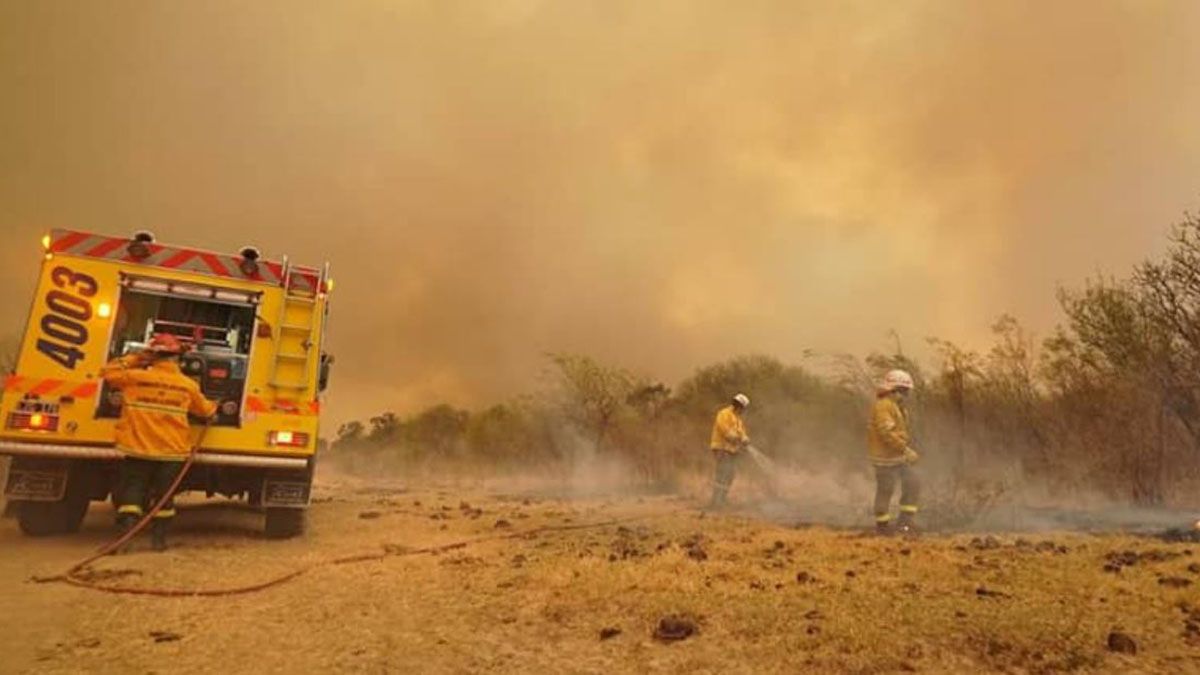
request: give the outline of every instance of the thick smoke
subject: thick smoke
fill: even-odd
[[[1200,4],[1185,2],[538,2],[276,2],[248,3],[0,3],[0,197],[2,333],[19,330],[38,262],[37,239],[48,226],[68,226],[117,233],[149,226],[164,240],[230,250],[246,242],[304,261],[331,260],[339,283],[332,338],[339,361],[331,415],[335,421],[388,408],[407,411],[439,399],[474,405],[530,388],[545,350],[584,352],[674,380],[699,364],[751,351],[798,360],[805,349],[862,351],[879,346],[892,328],[915,342],[929,333],[969,342],[985,333],[992,317],[1009,310],[1045,331],[1055,321],[1054,286],[1103,270],[1123,269],[1158,246],[1168,225],[1195,200],[1200,163],[1200,41]]]

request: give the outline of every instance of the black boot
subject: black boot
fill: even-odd
[[[137,522],[139,518],[136,514],[128,513],[122,513],[117,515],[116,520],[116,526],[118,530],[122,534],[129,531]]]
[[[876,521],[876,525],[875,530],[877,535],[884,536],[888,536],[893,535],[894,531],[890,520],[886,520],[882,521]]]
[[[168,548],[167,539],[169,520],[165,518],[158,518],[153,521],[151,533],[153,550],[161,552]]]
[[[897,522],[897,529],[899,533],[907,535],[915,535],[918,531],[912,514],[907,512],[902,512]]]

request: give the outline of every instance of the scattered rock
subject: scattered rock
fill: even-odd
[[[494,527],[496,529],[504,529],[509,528],[512,526],[510,522],[504,519],[500,519],[495,522]]]
[[[653,637],[659,641],[670,642],[683,640],[695,634],[698,628],[695,618],[689,615],[679,615],[673,614],[662,617],[658,623],[653,633]]]
[[[172,642],[180,640],[182,636],[176,633],[167,631],[150,631],[149,636],[157,643]]]
[[[609,561],[612,562],[646,556],[645,552],[628,536],[619,536],[610,543],[610,550]]]
[[[804,614],[803,618],[810,621],[815,621],[823,619],[824,617],[823,613],[818,609],[812,609]]]
[[[983,585],[977,587],[975,592],[978,597],[988,597],[1009,598],[1013,597],[1010,594],[992,589],[989,589]]]
[[[1200,574],[1200,563],[1192,563],[1187,566],[1187,571],[1194,574]]]
[[[847,570],[844,575],[848,578],[854,578],[858,575],[857,574],[854,570]]]
[[[358,514],[358,519],[369,520],[380,518],[382,514],[378,511],[363,511]]]
[[[1184,588],[1191,585],[1192,581],[1188,579],[1180,577],[1162,577],[1158,579],[1158,583],[1163,586],[1171,588]]]
[[[101,640],[97,638],[87,638],[80,641],[76,643],[76,646],[84,648],[93,648],[97,647],[101,644]]]
[[[1157,549],[1152,549],[1142,552],[1127,550],[1118,552],[1110,551],[1105,556],[1106,563],[1103,568],[1106,572],[1117,573],[1124,567],[1130,567],[1144,563],[1155,563],[1169,561],[1183,556],[1185,554]]]
[[[1043,540],[1034,545],[1034,550],[1038,552],[1048,553],[1063,554],[1069,553],[1070,549],[1064,545],[1060,545],[1051,540]]]
[[[817,578],[806,571],[799,571],[796,577],[796,582],[803,584],[808,584],[817,583]]]
[[[1123,632],[1115,631],[1111,631],[1107,638],[1107,644],[1108,650],[1113,652],[1134,655],[1137,653],[1137,642],[1131,637]]]
[[[708,559],[708,555],[704,545],[709,540],[701,534],[696,533],[683,540],[680,544],[688,558],[698,561],[703,561]]]
[[[1138,554],[1133,551],[1125,551],[1121,552],[1109,552],[1105,557],[1109,564],[1119,567],[1127,567],[1136,565],[1139,560]]]
[[[982,538],[977,537],[972,539],[970,543],[970,547],[980,550],[984,550],[1000,548],[1002,545],[1000,541],[994,536],[989,535]]]
[[[900,555],[904,556],[908,556],[912,553],[910,548],[901,548],[898,552]]]
[[[809,635],[818,635],[821,631],[820,627],[816,625],[809,625],[806,629],[806,633]]]
[[[621,634],[622,630],[617,627],[604,627],[599,632],[599,640],[608,640]]]

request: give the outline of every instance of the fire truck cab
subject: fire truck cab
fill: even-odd
[[[172,333],[191,348],[181,359],[181,368],[219,408],[201,437],[199,420],[194,428],[200,441],[195,461],[180,489],[245,498],[265,511],[265,532],[273,538],[302,533],[317,451],[319,413],[332,359],[324,350],[331,281],[328,264],[317,268],[264,259],[250,246],[233,255],[159,244],[148,231],[124,238],[67,230],[55,230],[44,237],[41,273],[14,371],[6,375],[0,402],[0,454],[12,457],[4,491],[24,533],[37,536],[77,531],[91,501],[104,501],[114,492],[121,452],[114,447],[114,426],[121,412],[121,393],[104,385],[99,370],[109,360],[141,349],[154,333]]]

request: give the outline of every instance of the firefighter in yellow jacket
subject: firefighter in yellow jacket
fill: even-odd
[[[868,428],[869,457],[876,475],[876,490],[874,509],[877,531],[882,534],[890,533],[892,529],[890,506],[896,484],[900,483],[900,516],[896,524],[899,531],[907,533],[915,530],[914,519],[918,510],[919,484],[913,466],[920,457],[911,446],[908,415],[903,402],[914,387],[912,375],[902,370],[893,370],[887,374],[878,389]]]
[[[730,404],[719,411],[716,416],[711,434],[710,447],[716,461],[713,491],[709,507],[718,508],[724,505],[730,488],[736,473],[737,465],[750,441],[742,416],[749,403],[749,397],[740,393],[734,396]]]
[[[148,506],[163,495],[178,475],[193,443],[188,414],[209,418],[216,412],[216,405],[203,396],[197,383],[183,374],[178,363],[184,349],[180,341],[171,334],[155,334],[145,351],[121,357],[107,364],[102,371],[104,381],[122,392],[122,412],[116,427],[116,447],[126,455],[120,469],[120,478],[116,498],[119,528],[128,529],[143,516]],[[155,550],[166,550],[168,525],[175,514],[173,498],[156,515],[152,529],[152,544]]]

